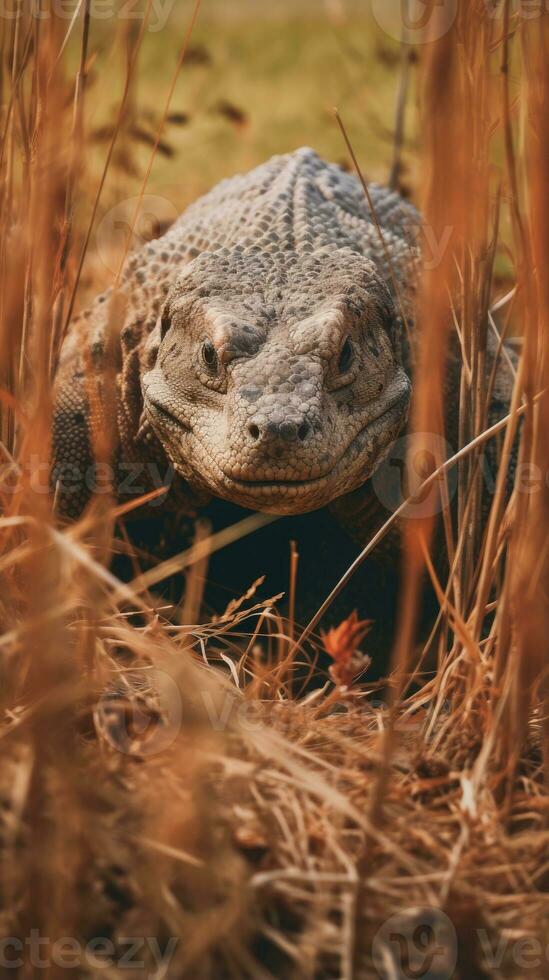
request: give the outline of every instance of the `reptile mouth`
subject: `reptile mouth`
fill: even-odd
[[[237,488],[251,494],[274,493],[278,490],[294,491],[295,495],[305,494],[309,491],[324,487],[338,471],[345,460],[355,447],[360,446],[361,442],[372,427],[398,410],[399,416],[402,399],[400,398],[377,416],[369,421],[357,434],[334,463],[330,470],[318,477],[300,480],[272,480],[268,481],[256,480],[243,480],[223,471],[225,476]]]
[[[192,467],[195,479],[207,490],[214,488],[218,495],[229,499],[238,498],[248,501],[247,506],[274,508],[276,513],[283,512],[293,513],[298,502],[300,509],[311,501],[329,494],[331,487],[349,482],[345,475],[347,469],[356,475],[358,468],[363,474],[361,479],[367,479],[370,474],[365,472],[363,453],[368,435],[386,419],[386,425],[380,429],[385,438],[380,440],[380,454],[397,435],[403,424],[409,399],[409,388],[404,388],[390,404],[364,425],[334,462],[328,471],[317,476],[303,479],[248,480],[227,470],[216,459],[210,448],[203,444],[192,429],[162,404],[149,397],[145,399],[145,408],[153,423],[161,421],[173,431],[193,435],[200,450]],[[185,479],[189,479],[188,467],[179,467],[177,460],[171,457],[176,469]],[[197,469],[198,458],[202,460],[202,467]]]
[[[338,460],[334,467],[320,477],[308,479],[280,480],[272,480],[268,481],[256,480],[246,480],[238,479],[226,473],[227,478],[236,486],[255,489],[293,487],[305,489],[309,487],[316,487],[321,485],[327,481],[340,461]]]
[[[162,418],[166,422],[170,424],[186,431],[189,431],[189,426],[185,424],[185,423],[162,404],[148,397],[145,407],[151,407],[154,413]]]

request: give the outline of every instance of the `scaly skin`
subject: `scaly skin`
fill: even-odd
[[[274,158],[247,174],[226,180],[188,209],[167,234],[130,257],[122,291],[127,307],[115,351],[118,495],[150,489],[172,464],[177,475],[166,504],[189,510],[209,497],[218,496],[259,511],[294,514],[317,509],[364,485],[406,422],[411,390],[402,320],[393,295],[393,275],[397,279],[407,318],[412,311],[419,253],[414,243],[419,220],[416,210],[394,193],[372,185],[371,194],[392,266],[391,271],[359,180],[320,159],[311,149]],[[54,472],[61,509],[74,516],[89,498],[93,434],[107,423],[101,392],[107,357],[106,336],[110,305],[107,292],[74,321],[64,345],[58,374],[54,432]]]

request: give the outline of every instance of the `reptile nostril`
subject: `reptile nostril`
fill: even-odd
[[[311,430],[311,425],[307,422],[303,422],[299,427],[298,432],[298,436],[301,441],[305,441],[309,435]]]
[[[286,421],[279,424],[279,433],[282,438],[286,441],[290,442],[294,441],[297,435],[297,427],[294,422]]]
[[[258,426],[255,424],[250,424],[248,428],[248,430],[251,436],[254,440],[258,440],[260,435],[260,431]]]

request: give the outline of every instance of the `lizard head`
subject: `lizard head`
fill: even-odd
[[[281,260],[261,250],[235,247],[213,253],[203,253],[186,267],[172,290],[150,340],[150,370],[143,377],[144,410],[175,469],[194,487],[255,510],[287,515],[313,510],[358,487],[373,473],[406,421],[410,397],[410,381],[402,366],[397,315],[389,291],[372,263],[350,249],[322,249]]]

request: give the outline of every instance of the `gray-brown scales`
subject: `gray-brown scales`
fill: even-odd
[[[407,318],[412,322],[419,265],[417,210],[395,193],[373,184],[370,191],[384,246],[359,180],[305,148],[272,159],[248,173],[224,181],[190,207],[164,236],[130,255],[121,288],[125,321],[116,327],[114,359],[106,334],[113,315],[108,291],[73,321],[62,350],[57,378],[54,420],[54,477],[60,509],[70,517],[80,513],[94,486],[93,433],[111,422],[101,396],[107,356],[114,369],[116,392],[115,491],[122,497],[151,490],[165,477],[170,486],[163,502],[163,509],[193,514],[213,496],[256,511],[292,516],[327,507],[362,541],[388,516],[371,491],[369,480],[406,424],[412,385],[406,334],[394,292],[395,278]]]

